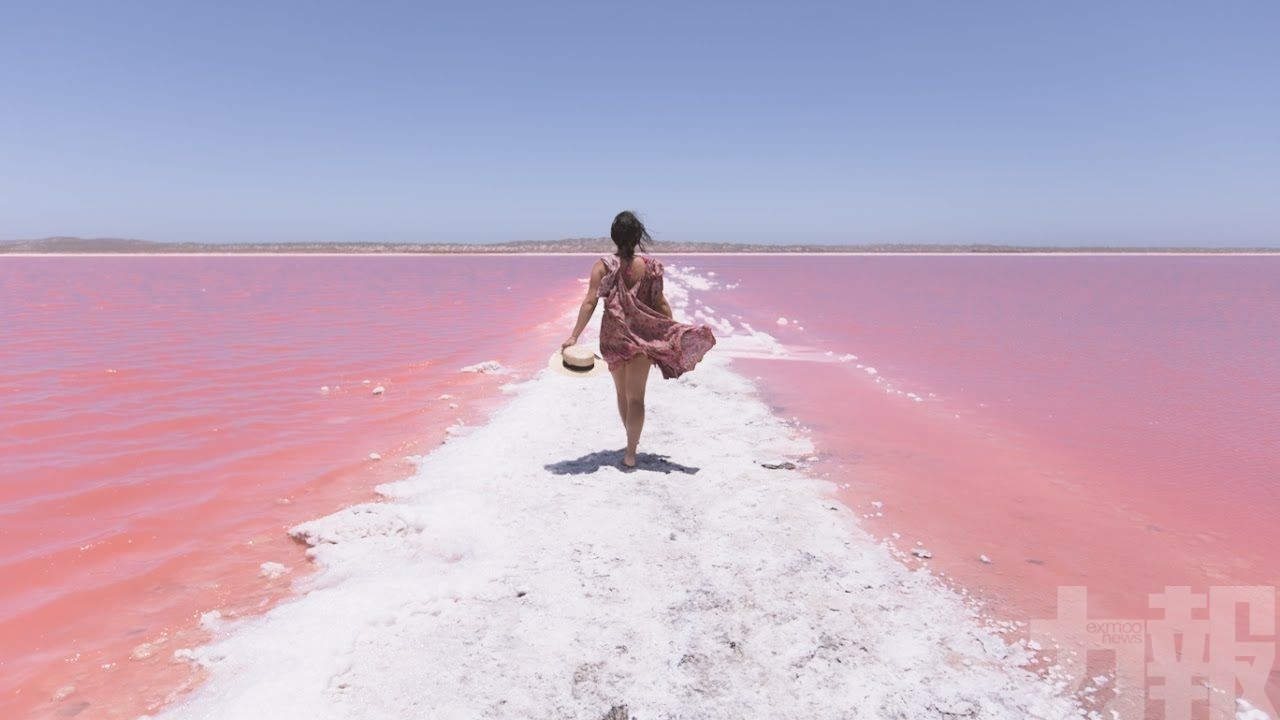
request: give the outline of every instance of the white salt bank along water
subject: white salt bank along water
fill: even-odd
[[[727,337],[694,372],[677,381],[651,380],[648,393],[649,419],[637,472],[619,470],[621,428],[607,378],[576,379],[548,373],[509,389],[513,398],[488,424],[456,437],[422,460],[413,478],[379,488],[386,502],[357,506],[294,528],[320,570],[296,582],[300,596],[256,618],[220,624],[215,643],[177,654],[208,668],[208,682],[162,714],[163,718],[641,718],[1084,718],[1060,683],[1026,668],[1031,652],[1007,644],[927,571],[910,571],[859,529],[851,513],[831,499],[832,486],[797,469],[765,469],[760,463],[807,456],[812,449],[803,435],[768,410],[749,381],[727,366],[734,351],[760,352],[761,332]],[[689,290],[673,271],[668,294],[686,315]]]

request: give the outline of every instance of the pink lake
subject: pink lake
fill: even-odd
[[[198,615],[214,607],[257,613],[281,596],[292,578],[260,576],[259,564],[276,561],[299,573],[305,566],[302,549],[284,536],[285,527],[370,497],[374,484],[410,473],[405,455],[429,451],[455,422],[481,422],[499,383],[530,374],[566,329],[546,324],[580,288],[568,258],[508,258],[438,257],[298,257],[0,258],[0,589],[0,717],[93,709],[85,716],[132,718],[155,707],[175,687],[192,680],[189,669],[171,661],[173,650],[199,641]],[[460,373],[459,368],[491,359],[509,366],[512,375]],[[50,700],[68,685],[77,688],[70,705]]]
[[[234,615],[260,612],[282,597],[306,561],[284,528],[372,496],[373,485],[409,473],[404,456],[431,450],[454,422],[478,423],[500,399],[498,384],[532,375],[568,330],[563,314],[578,302],[590,257],[386,257],[0,258],[0,619],[0,717],[84,711],[86,717],[134,718],[197,678],[171,651],[200,641],[199,614],[217,606]],[[817,469],[835,482],[868,531],[907,550],[921,543],[935,553],[930,566],[984,601],[994,617],[1023,621],[1053,616],[1058,585],[1086,585],[1092,614],[1150,618],[1146,595],[1169,585],[1280,585],[1280,257],[671,256],[663,261],[713,275],[712,287],[692,291],[693,308],[775,335],[797,360],[737,359],[775,409],[810,430],[818,450]],[[460,373],[460,367],[497,359],[509,375]],[[266,561],[292,569],[275,579],[258,573]],[[75,685],[74,698],[54,703],[60,688]]]
[[[1024,622],[1055,617],[1058,585],[1087,586],[1090,616],[1156,619],[1147,598],[1167,586],[1280,586],[1280,257],[1176,256],[952,256],[722,257],[689,258],[699,272],[714,272],[719,285],[701,296],[715,312],[774,335],[798,355],[820,361],[739,360],[781,414],[795,417],[814,434],[823,471],[841,485],[841,498],[864,516],[863,527],[906,551],[921,545],[935,554],[929,564],[981,598],[995,616]],[[1280,706],[1280,668],[1267,687],[1273,703]]]

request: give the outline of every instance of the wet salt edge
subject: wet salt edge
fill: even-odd
[[[157,653],[140,662],[128,661],[141,640],[152,641],[167,634],[172,646],[202,642],[202,633],[194,629],[193,617],[201,610],[217,606],[230,616],[259,612],[278,598],[292,577],[280,582],[264,582],[258,564],[265,560],[282,560],[301,569],[302,550],[279,531],[279,521],[248,526],[241,532],[226,532],[231,551],[223,553],[222,564],[204,562],[209,553],[185,562],[163,581],[170,584],[126,594],[122,588],[115,598],[104,598],[87,612],[65,613],[67,622],[56,622],[59,637],[36,638],[44,645],[38,647],[25,641],[36,634],[40,622],[21,623],[24,636],[16,637],[5,632],[5,700],[0,702],[3,717],[45,712],[64,714],[93,707],[89,714],[105,712],[132,718],[140,711],[157,707],[167,688],[183,687],[191,676],[187,669],[167,663],[169,653]],[[462,411],[430,415],[427,408],[421,408],[423,430],[417,430],[420,421],[417,416],[400,420],[401,430],[391,427],[382,435],[368,433],[340,451],[343,455],[327,465],[312,464],[321,468],[342,468],[337,483],[326,478],[314,495],[310,484],[298,499],[310,503],[310,510],[296,511],[285,521],[295,523],[352,502],[354,496],[364,500],[371,492],[371,477],[400,476],[409,469],[394,470],[378,469],[375,463],[363,463],[372,449],[393,458],[421,440],[418,435],[442,435],[444,424],[464,414],[468,422],[479,413],[487,415],[486,405],[477,406],[471,394],[463,394]],[[272,384],[261,380],[258,373],[246,374],[246,387],[233,392],[248,395],[255,381],[265,395],[278,394],[283,402],[306,403],[298,398],[308,394],[320,401],[306,410],[331,416],[323,419],[324,425],[367,424],[357,408],[338,416],[330,407],[338,407],[339,397],[324,397],[329,390],[349,403],[355,395],[366,401],[370,390],[379,383],[395,392],[393,402],[372,402],[366,407],[383,418],[415,400],[411,391],[422,385],[434,389],[443,383],[414,380],[416,384],[397,383],[397,379],[386,372],[397,368],[379,365],[386,351],[373,352],[368,369],[334,363],[335,373],[327,373],[317,365],[300,386],[282,373],[281,381]],[[113,541],[131,557],[143,558],[148,549],[139,549],[136,540],[118,526],[119,534],[86,542],[64,544],[72,552],[87,553],[91,556],[70,561],[87,566],[111,551]],[[75,601],[81,594],[96,591],[95,574],[80,574],[81,580],[55,580],[49,584],[51,597],[55,591]],[[457,366],[494,356],[508,361],[502,350],[483,350],[468,359],[465,353],[452,354],[456,359],[433,375],[455,372]],[[192,534],[180,539],[190,546],[207,548],[225,539],[200,527],[187,526]],[[280,495],[293,492],[290,488],[270,489],[258,493],[268,506],[290,505],[295,499]],[[465,392],[479,388],[492,393],[497,383],[460,375],[454,383]],[[108,369],[120,368],[120,377],[136,383],[143,377],[143,366],[111,364]],[[58,708],[48,705],[59,689],[74,684],[75,696]],[[194,429],[191,436],[208,436],[212,443],[233,427],[205,427]],[[127,568],[113,568],[111,582],[126,586],[138,564]],[[144,520],[167,516],[163,501],[137,515]],[[302,429],[318,418],[299,412],[290,414]],[[341,483],[357,485],[343,500],[333,496],[342,492]],[[214,394],[205,407],[217,407],[218,401],[233,393]],[[536,305],[526,316],[545,315],[546,304]],[[130,397],[147,398],[150,388],[127,392]],[[244,514],[274,514],[275,510],[260,512],[259,508],[246,508]],[[155,550],[172,558],[175,544]],[[238,524],[244,517],[234,509],[228,514]],[[254,423],[260,419],[252,410],[243,419]],[[512,320],[513,326],[527,329],[530,324]],[[96,613],[105,619],[96,626],[91,619]],[[218,469],[211,467],[207,475],[219,477]],[[48,498],[37,493],[32,496],[38,503]],[[115,668],[115,673],[99,673],[97,669]],[[260,466],[271,469],[274,456]],[[242,543],[243,553],[235,551],[234,545]],[[343,382],[343,388],[333,385],[335,380]],[[331,449],[344,443],[327,443]],[[408,437],[407,444],[400,442],[400,437]],[[149,590],[157,590],[154,601]],[[421,375],[430,378],[434,373],[426,372]],[[303,366],[314,358],[309,354]],[[6,504],[6,511],[18,506]],[[210,518],[212,526],[220,519]],[[106,378],[118,377],[113,371]],[[186,532],[175,524],[178,533]],[[15,599],[11,593],[5,601]],[[202,542],[212,536],[212,542]]]
[[[909,570],[857,526],[851,514],[832,500],[834,485],[797,471],[771,472],[757,461],[811,455],[809,440],[763,405],[750,382],[727,366],[732,355],[788,352],[774,338],[745,326],[726,336],[696,371],[678,381],[650,383],[651,418],[639,473],[623,474],[592,449],[617,445],[617,420],[601,386],[548,373],[508,388],[513,399],[485,425],[452,434],[448,444],[417,460],[414,477],[378,488],[387,502],[356,506],[292,528],[321,570],[294,585],[303,595],[253,619],[208,622],[218,641],[180,654],[209,669],[210,681],[161,717],[383,717],[426,705],[439,717],[553,717],[598,715],[623,702],[637,715],[734,716],[826,716],[835,707],[855,705],[908,717],[980,708],[983,717],[1081,717],[1059,679],[1025,669],[1033,654],[1026,646],[1005,644],[958,595],[924,570]],[[711,281],[669,269],[668,297],[685,317],[689,288],[707,289]],[[643,456],[645,447],[669,454],[670,462]]]

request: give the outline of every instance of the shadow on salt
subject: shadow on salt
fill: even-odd
[[[574,459],[560,461],[544,465],[545,469],[555,475],[581,475],[592,474],[604,467],[620,468],[624,452],[621,450],[593,452]],[[702,468],[684,465],[670,460],[668,456],[651,453],[639,452],[636,457],[637,469],[669,474],[676,472],[691,475],[698,473]]]

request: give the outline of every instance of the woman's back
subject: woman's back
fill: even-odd
[[[628,287],[633,288],[640,282],[647,278],[647,274],[648,263],[653,262],[648,256],[634,256],[630,261],[620,260],[623,270],[623,279]]]
[[[621,286],[634,294],[635,298],[645,305],[653,309],[658,309],[662,293],[661,285],[656,282],[662,275],[662,267],[661,263],[645,255],[634,256],[628,260],[620,258],[616,254],[600,258],[605,265],[605,276],[602,280],[599,295],[603,299],[617,286]]]
[[[650,367],[657,364],[664,378],[674,378],[692,369],[716,341],[709,327],[679,323],[674,320],[672,309],[664,297],[662,264],[640,253],[650,238],[643,224],[632,212],[625,211],[616,215],[609,234],[617,249],[614,254],[602,256],[592,267],[586,297],[580,306],[575,328],[561,349],[574,345],[599,304],[604,303],[598,349],[614,380],[620,416],[627,434],[627,444],[621,464],[628,469],[636,466],[636,449],[644,422],[644,394]]]

